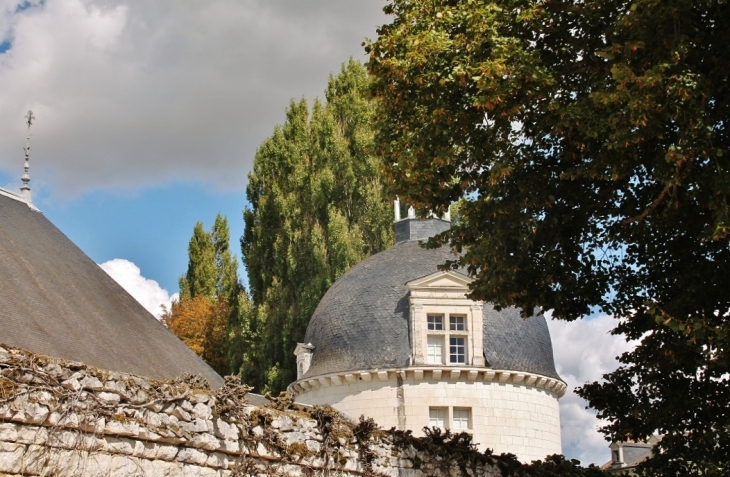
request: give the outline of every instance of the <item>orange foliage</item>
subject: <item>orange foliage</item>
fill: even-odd
[[[201,295],[194,298],[173,303],[171,309],[163,314],[161,321],[182,341],[192,350],[221,375],[228,375],[228,368],[226,348],[226,328],[230,308],[224,299],[219,298],[215,303]]]

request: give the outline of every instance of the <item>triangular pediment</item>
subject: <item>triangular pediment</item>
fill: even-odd
[[[294,353],[297,357],[301,354],[308,354],[312,352],[314,348],[314,346],[310,343],[297,343]]]
[[[462,290],[467,291],[469,286],[473,279],[461,273],[454,271],[439,271],[432,274],[411,281],[406,284],[407,288],[412,291],[417,290]]]

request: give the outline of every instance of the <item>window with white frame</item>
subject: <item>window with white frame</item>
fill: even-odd
[[[465,316],[449,316],[450,331],[465,331]]]
[[[465,337],[449,337],[449,364],[465,364],[466,360],[466,350]]]
[[[463,365],[467,364],[467,344],[468,330],[466,324],[466,317],[463,315],[453,315],[427,314],[427,327],[426,360],[427,364],[436,364]],[[444,354],[444,345],[448,345],[448,354]],[[448,322],[448,328],[444,327]]]
[[[428,336],[427,351],[427,360],[428,364],[443,364],[443,344],[444,336],[434,335],[432,336]]]
[[[452,430],[462,431],[466,430],[471,429],[471,408],[454,408],[452,414]]]
[[[431,407],[429,410],[429,427],[434,427],[444,429],[446,428],[447,418],[447,408],[435,407]]]
[[[443,331],[443,315],[428,315],[427,318],[428,330],[437,331]]]

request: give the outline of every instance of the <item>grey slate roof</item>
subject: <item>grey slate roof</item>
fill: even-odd
[[[186,373],[202,375],[214,388],[222,385],[222,378],[161,324],[119,285],[77,247],[41,213],[33,210],[25,203],[0,193],[0,342],[41,354],[83,362],[101,368],[161,379],[171,378]]]
[[[401,241],[389,249],[369,257],[348,271],[334,283],[320,302],[309,323],[304,341],[315,346],[310,367],[304,377],[308,377],[331,373],[380,368],[395,368],[408,366],[411,349],[408,324],[409,306],[406,283],[437,271],[437,266],[454,257],[448,246],[429,250],[421,247],[416,239]],[[484,307],[484,353],[490,368],[536,373],[551,377],[559,378],[555,369],[550,335],[544,316],[535,316],[522,320],[517,309],[496,310],[488,303]],[[435,227],[424,226],[422,230],[440,227],[438,223]]]

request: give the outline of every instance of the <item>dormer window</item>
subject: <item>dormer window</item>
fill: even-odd
[[[435,273],[408,283],[411,314],[410,321],[412,341],[412,361],[413,365],[484,366],[483,349],[483,312],[482,303],[470,300],[466,296],[471,279],[457,272],[448,271]]]
[[[297,379],[301,379],[308,370],[311,364],[312,357],[314,346],[310,343],[298,343],[295,349],[294,354],[296,355],[297,367]]]

